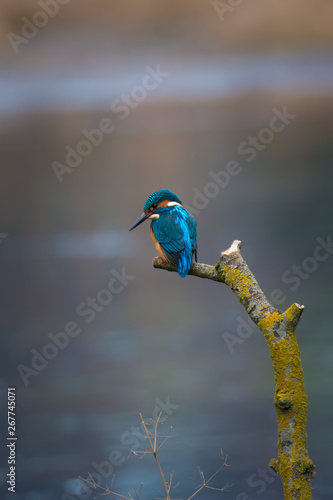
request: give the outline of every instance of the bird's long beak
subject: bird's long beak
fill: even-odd
[[[151,215],[151,212],[146,213],[144,212],[139,218],[132,226],[129,230],[130,231],[137,227],[139,225]]]

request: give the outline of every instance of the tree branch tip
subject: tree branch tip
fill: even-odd
[[[279,462],[277,458],[273,458],[272,460],[271,458],[269,465],[271,469],[275,472],[279,474]]]
[[[167,270],[168,271],[177,271],[177,268],[171,263],[165,262],[160,256],[156,256],[153,260],[153,262],[152,263],[154,268]]]
[[[233,254],[234,253],[239,253],[242,246],[242,242],[239,240],[234,240],[231,245],[229,249],[226,250],[221,253],[221,260],[223,256],[229,256]]]
[[[291,325],[295,327],[298,323],[305,308],[304,305],[301,305],[297,303],[293,303],[285,312],[284,314],[287,319]]]

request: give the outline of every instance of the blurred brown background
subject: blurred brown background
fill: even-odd
[[[295,301],[307,306],[297,331],[309,401],[308,450],[317,467],[313,499],[332,499],[330,453],[332,412],[331,383],[333,363],[331,303],[333,262],[331,249],[332,203],[333,5],[326,1],[263,2],[133,1],[117,2],[78,0],[2,1],[0,7],[0,98],[1,210],[0,241],[2,314],[0,319],[2,352],[1,405],[5,413],[8,386],[17,386],[17,496],[18,500],[89,499],[97,495],[77,478],[93,472],[104,487],[112,483],[121,495],[133,494],[143,482],[142,500],[161,496],[161,483],[150,457],[128,459],[130,449],[147,447],[140,433],[139,412],[150,418],[156,405],[168,417],[160,432],[176,435],[161,448],[161,461],[166,475],[174,474],[173,498],[189,498],[198,483],[198,465],[207,477],[219,467],[221,447],[232,465],[223,471],[213,486],[234,483],[227,493],[207,491],[204,497],[246,500],[261,498],[282,499],[281,481],[269,472],[269,460],[276,455],[276,419],[273,404],[273,375],[267,348],[257,328],[243,326],[247,316],[227,287],[152,269],[151,261],[155,254],[147,223],[129,234],[128,229],[140,214],[146,197],[156,189],[171,188],[198,218],[199,261],[213,264],[235,238],[243,240],[243,254],[267,295],[279,288],[282,310]],[[123,272],[132,278],[115,294],[107,288],[111,278]],[[239,167],[224,185],[212,184],[214,175],[224,179],[230,161]],[[4,449],[1,499],[10,498],[5,479],[8,465]],[[72,337],[64,334],[69,322],[75,322],[80,333]],[[113,129],[101,135],[100,124],[112,123]],[[315,259],[318,243],[326,259]],[[226,333],[238,339],[231,348]],[[280,131],[272,130],[271,123],[279,124]]]
[[[286,1],[274,2],[259,0],[253,0],[249,3],[241,0],[233,2],[203,2],[198,0],[158,2],[144,0],[138,3],[133,1],[113,2],[106,0],[98,0],[94,2],[87,0],[70,0],[57,3],[61,9],[54,20],[54,28],[61,30],[75,26],[91,29],[97,27],[107,33],[114,31],[122,37],[136,37],[136,43],[145,43],[142,34],[153,37],[178,38],[182,44],[188,39],[192,47],[212,49],[212,44],[219,44],[216,50],[220,52],[221,44],[228,43],[242,49],[254,48],[256,49],[280,47],[288,48],[311,47],[332,43],[333,36],[331,26],[333,6],[325,0],[296,0],[291,3]],[[9,31],[20,29],[22,16],[32,17],[43,3],[32,0],[2,0],[0,9],[1,19],[1,34],[4,38]],[[222,30],[216,17],[217,9],[223,16],[223,3],[226,7],[224,19],[228,20]],[[229,23],[228,14],[235,14],[232,9],[237,10],[237,18]],[[44,5],[50,5],[50,10],[53,3],[45,0]],[[231,46],[227,46],[224,50],[229,51]]]

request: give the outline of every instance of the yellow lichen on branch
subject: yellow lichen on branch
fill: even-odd
[[[238,269],[231,268],[224,264],[222,270],[222,275],[224,279],[224,283],[228,285],[236,294],[240,302],[246,298],[250,297],[250,288],[252,285],[251,280],[247,277],[245,273]]]
[[[308,455],[306,444],[307,436],[306,432],[307,398],[305,390],[300,355],[296,337],[295,329],[301,314],[298,310],[300,306],[294,304],[284,313],[275,312],[271,313],[266,313],[265,317],[259,322],[258,326],[264,335],[270,350],[275,376],[275,395],[274,402],[276,410],[278,425],[278,458],[271,461],[271,467],[280,474],[284,488],[285,500],[302,499],[311,499],[311,482],[314,466]]]
[[[214,266],[193,263],[189,274],[195,276],[225,283],[236,295],[238,299],[243,305],[254,323],[258,325],[266,340],[271,355],[275,379],[275,396],[274,401],[278,424],[278,457],[270,462],[271,467],[280,474],[283,485],[285,500],[311,500],[312,496],[311,480],[314,476],[314,466],[308,455],[306,444],[307,437],[306,430],[307,404],[307,396],[305,391],[300,354],[295,331],[305,306],[294,303],[284,312],[276,309],[269,303],[240,252],[241,242],[236,239],[229,249],[221,253],[220,261]],[[165,269],[169,271],[177,271],[173,265],[164,263],[161,258],[154,258],[153,267]]]

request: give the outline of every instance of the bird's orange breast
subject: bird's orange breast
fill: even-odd
[[[160,257],[166,262],[170,262],[159,242],[157,240],[151,227],[151,235],[152,239]]]

